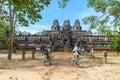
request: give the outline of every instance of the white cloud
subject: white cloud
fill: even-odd
[[[21,31],[25,31],[29,32],[33,34],[38,32],[42,32],[44,30],[50,30],[51,28],[52,27],[48,25],[44,25],[36,24],[35,25],[31,25],[28,27],[21,27],[15,28]]]

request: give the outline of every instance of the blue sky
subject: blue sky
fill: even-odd
[[[89,30],[89,27],[85,25],[83,25],[82,20],[81,22],[82,18],[83,18],[90,15],[100,15],[100,13],[96,13],[93,9],[89,8],[87,8],[87,0],[71,0],[69,1],[67,6],[65,7],[67,8],[61,9],[63,8],[58,8],[58,6],[57,1],[59,0],[52,0],[50,5],[48,7],[44,7],[46,8],[40,13],[42,15],[42,19],[40,21],[33,25],[31,25],[28,27],[19,27],[18,29],[21,31],[26,31],[34,34],[35,33],[40,32],[45,29],[46,30],[51,30],[51,26],[52,26],[54,20],[57,19],[58,19],[60,27],[61,25],[62,27],[64,20],[65,20],[69,19],[71,24],[71,27],[74,23],[75,19],[79,19],[80,21],[81,27],[82,25],[82,30]]]

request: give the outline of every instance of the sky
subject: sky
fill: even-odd
[[[16,28],[19,29],[21,31],[25,31],[29,32],[33,34],[38,32],[42,32],[44,30],[51,30],[51,26],[52,26],[54,20],[57,19],[59,21],[59,25],[62,26],[64,21],[65,20],[69,20],[72,27],[73,25],[75,20],[78,19],[79,19],[80,23],[82,27],[82,30],[89,30],[89,27],[83,24],[82,22],[82,18],[92,15],[100,15],[100,13],[96,13],[92,8],[87,8],[87,0],[70,0],[65,8],[59,8],[58,5],[57,1],[59,0],[51,0],[51,2],[49,6],[44,8],[44,10],[39,13],[42,15],[42,19],[40,21],[33,25],[32,24],[28,26],[30,27],[20,27]]]

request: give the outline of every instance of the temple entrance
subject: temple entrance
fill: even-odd
[[[68,39],[64,39],[64,46],[67,47],[68,45]]]
[[[65,42],[67,42],[67,39],[64,39]]]

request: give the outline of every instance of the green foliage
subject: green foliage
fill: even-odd
[[[9,25],[8,23],[2,20],[0,20],[0,44],[6,44],[7,40],[6,35],[6,30],[10,30]]]
[[[114,34],[115,38],[111,43],[110,46],[110,48],[118,51],[119,53],[120,49],[120,23],[118,22],[114,22],[114,28],[111,32]]]
[[[10,33],[10,27],[8,23],[4,21],[0,21],[0,45],[7,45],[8,40],[6,36],[6,31],[8,30]],[[18,46],[18,42],[16,38],[14,38],[13,42],[13,46],[17,46],[16,47]]]
[[[120,34],[116,36],[115,40],[118,42],[120,42]]]
[[[12,50],[13,42],[13,36],[15,35],[13,35],[15,31],[14,31],[16,26],[15,25],[17,24],[21,26],[29,26],[29,24],[34,24],[41,19],[42,19],[42,15],[41,17],[40,13],[44,8],[44,7],[49,5],[51,0],[0,0],[0,20],[2,20],[9,21],[10,25],[10,32],[8,52],[8,59],[11,59]],[[66,2],[66,0],[62,0],[62,2]]]
[[[4,18],[4,19],[8,20],[10,19],[6,16],[10,16],[8,15],[9,11],[7,8],[9,8],[6,6],[9,6],[10,2],[11,1],[11,6],[12,6],[11,8],[13,12],[12,11],[12,16],[15,20],[16,22],[17,20],[17,24],[20,24],[22,26],[28,26],[29,24],[33,24],[43,18],[42,17],[40,14],[40,13],[44,8],[44,7],[49,5],[50,4],[50,0],[48,0],[5,0],[1,2],[0,5],[1,9],[0,7],[0,13],[3,13],[1,17],[0,15],[0,18]],[[5,14],[7,15],[4,15]]]
[[[90,29],[95,29],[99,32],[97,33],[103,34],[107,36],[111,36],[114,35],[115,37],[113,41],[111,42],[110,47],[110,48],[115,50],[120,51],[120,0],[88,0],[88,4],[86,5],[90,8],[92,8],[97,12],[99,12],[103,14],[100,16],[90,16],[86,17],[82,20],[84,24],[90,25]]]
[[[120,26],[120,22],[115,22],[114,24],[115,28],[116,26]]]
[[[65,8],[67,4],[69,1],[70,0],[58,0],[59,8]]]
[[[116,34],[120,34],[120,22],[114,22],[114,32],[116,32]]]
[[[93,7],[91,8],[95,9],[96,12],[103,12],[101,13],[106,14],[110,16],[113,16],[115,20],[120,20],[120,15],[119,17],[120,13],[120,0],[88,0],[88,5],[87,3],[88,7]]]
[[[34,24],[40,20],[41,18],[42,20],[42,17],[40,13],[44,8],[44,7],[49,5],[51,0],[7,0],[2,0],[0,4],[0,13],[2,13],[0,17],[0,18],[4,19],[9,20],[8,16],[9,11],[7,6],[9,6],[10,1],[11,1],[11,4],[13,13],[13,17],[15,20],[16,22],[17,20],[17,25],[26,26],[28,26],[30,24]],[[66,3],[70,0],[58,0],[59,7],[63,8],[68,4]]]
[[[95,9],[97,13],[98,12],[103,12],[103,14],[106,10],[107,9],[106,0],[88,0],[89,2],[88,3],[88,7],[91,7]]]
[[[88,4],[86,5],[90,8],[92,8],[97,12],[99,12],[103,14],[99,16],[90,16],[86,17],[83,19],[82,20],[84,24],[90,25],[90,29],[95,29],[99,32],[98,33],[106,34],[107,35],[111,34],[109,35],[113,35],[113,30],[109,30],[113,27],[114,29],[114,27],[113,23],[116,22],[118,24],[120,20],[120,0],[88,0]],[[112,34],[109,33],[111,32]],[[118,30],[120,30],[119,28]]]
[[[17,39],[15,37],[13,41],[13,46],[16,47],[18,47],[19,43]]]
[[[114,40],[110,43],[110,47],[111,49],[120,51],[120,35],[117,35]]]
[[[86,17],[83,19],[82,20],[84,24],[90,24],[90,27],[91,29],[96,28],[97,24],[96,19],[97,21],[97,16],[96,16],[90,15],[92,16]]]

